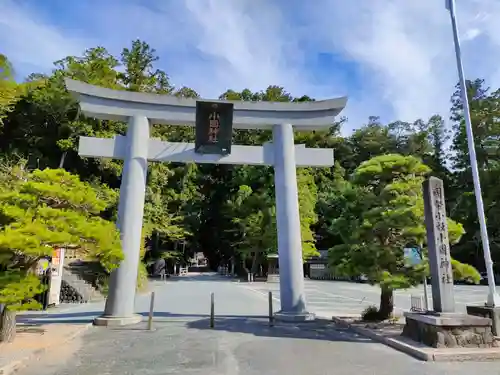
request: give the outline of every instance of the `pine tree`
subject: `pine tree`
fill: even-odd
[[[77,177],[61,169],[26,172],[22,165],[6,165],[0,172],[0,270],[0,303],[5,306],[0,327],[0,338],[9,341],[13,339],[15,332],[15,322],[12,318],[15,311],[40,308],[34,297],[43,290],[39,279],[34,273],[34,268],[40,259],[51,255],[54,248],[71,245],[78,248],[82,257],[100,262],[108,272],[117,267],[123,257],[118,230],[114,223],[103,219],[98,215],[116,200],[116,193],[105,187],[94,188]]]
[[[393,312],[393,291],[417,285],[428,272],[428,266],[402,267],[405,263],[403,250],[407,244],[416,244],[426,254],[426,234],[422,185],[425,177],[431,170],[416,157],[395,154],[390,154],[375,157],[361,164],[354,172],[350,186],[346,186],[340,191],[341,195],[331,202],[338,207],[338,218],[332,222],[332,230],[343,235],[344,243],[333,247],[329,254],[331,264],[336,271],[352,276],[367,275],[371,283],[380,285],[381,290],[380,305],[377,315],[381,320],[387,319]],[[456,278],[476,282],[480,281],[477,269],[452,259],[453,272]],[[448,218],[448,227],[450,244],[456,244],[464,232],[462,225]]]

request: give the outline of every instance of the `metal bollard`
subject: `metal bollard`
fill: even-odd
[[[211,299],[210,314],[210,328],[214,328],[214,294],[212,291],[211,295]]]
[[[153,317],[154,313],[154,306],[155,292],[152,292],[151,294],[150,307],[148,319],[148,324],[147,326],[150,331],[152,330]]]
[[[269,326],[272,327],[274,326],[274,321],[273,308],[273,304],[272,291],[269,291],[268,294],[269,312]]]

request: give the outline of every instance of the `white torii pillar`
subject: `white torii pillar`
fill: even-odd
[[[79,152],[80,156],[120,159],[124,160],[117,224],[120,231],[123,250],[125,258],[111,276],[109,292],[104,314],[95,320],[96,325],[121,325],[137,323],[142,318],[134,314],[134,307],[143,215],[148,161],[223,164],[273,165],[275,173],[276,209],[277,215],[281,310],[276,314],[276,318],[287,321],[310,320],[315,317],[306,308],[302,259],[302,247],[296,173],[296,166],[333,166],[333,149],[307,148],[303,145],[294,145],[294,128],[301,130],[327,129],[346,104],[346,98],[300,103],[234,102],[233,127],[237,129],[260,129],[273,128],[273,142],[258,146],[245,146],[233,145],[231,155],[200,154],[194,153],[194,144],[165,142],[149,138],[150,123],[194,126],[195,120],[196,100],[178,98],[170,96],[110,90],[66,79],[66,87],[79,99],[81,110],[88,116],[111,120],[128,121],[127,135],[109,139],[86,137],[80,137]]]

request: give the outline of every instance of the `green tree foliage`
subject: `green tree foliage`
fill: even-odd
[[[226,203],[227,213],[233,216],[232,221],[235,225],[240,238],[239,242],[235,244],[238,250],[238,254],[244,263],[244,268],[246,268],[246,261],[251,258],[251,265],[247,272],[255,273],[260,262],[270,253],[276,253],[277,249],[276,222],[276,217],[275,206],[272,201],[273,197],[265,194],[266,192],[253,191],[252,188],[246,185],[241,185],[234,198]]]
[[[40,86],[42,82],[39,80],[34,80],[19,84],[14,79],[14,71],[12,66],[8,59],[4,54],[0,54],[0,129],[3,127],[4,121],[8,114],[14,111],[16,104],[21,98],[32,90]]]
[[[302,251],[302,258],[306,260],[319,255],[316,246],[315,234],[312,228],[317,223],[318,219],[316,212],[316,206],[318,198],[317,187],[314,179],[314,175],[312,169],[301,168],[297,170],[297,178],[299,202],[299,206],[301,229]]]
[[[381,296],[379,312],[381,320],[389,317],[393,310],[393,293],[395,289],[407,288],[418,284],[427,273],[427,265],[406,267],[402,250],[409,244],[418,245],[422,250],[426,259],[426,236],[422,190],[422,183],[431,170],[416,157],[396,154],[389,154],[376,157],[364,162],[355,170],[350,183],[346,183],[339,189],[342,193],[333,197],[332,203],[340,208],[338,219],[332,223],[332,230],[342,234],[344,243],[333,247],[330,252],[330,262],[337,271],[351,275],[365,274],[372,283],[381,285]],[[475,269],[454,261],[454,271],[457,278],[478,280],[478,274]],[[450,243],[456,243],[463,233],[463,226],[448,218]]]
[[[500,196],[498,188],[498,183],[500,176],[500,122],[498,114],[500,106],[500,90],[493,91],[488,88],[483,80],[467,81],[468,95],[471,111],[471,120],[482,191],[491,250],[496,273],[500,272],[497,265],[500,259]],[[474,193],[474,188],[470,166],[470,159],[460,94],[458,87],[452,98],[451,119],[454,131],[451,148],[453,152],[451,159],[453,169],[450,185],[452,193],[449,198],[451,216],[463,223],[466,232],[457,247],[457,252],[461,259],[469,263],[478,264],[483,268],[483,253]]]
[[[115,192],[103,186],[96,190],[89,184],[81,181],[78,177],[63,170],[37,170],[27,173],[23,166],[5,167],[1,172],[0,189],[0,265],[6,271],[1,278],[0,291],[0,303],[5,303],[10,308],[20,309],[26,307],[24,303],[33,304],[31,299],[39,290],[38,279],[32,275],[35,266],[39,259],[51,255],[54,247],[76,246],[84,258],[100,262],[108,272],[117,267],[123,256],[118,232],[114,224],[98,216],[117,199]]]
[[[267,255],[271,253],[277,253],[277,233],[275,197],[272,176],[268,168],[260,168],[246,167],[240,171],[239,177],[246,181],[254,181],[253,188],[247,185],[240,185],[235,194],[227,201],[224,212],[225,217],[232,217],[232,224],[236,225],[227,230],[238,235],[235,239],[239,255],[243,261],[251,259],[251,265],[248,271],[255,272],[259,264],[265,264]],[[302,256],[304,260],[308,259],[319,254],[316,248],[314,234],[312,227],[317,221],[316,207],[317,195],[316,185],[311,170],[301,167],[297,172],[297,176],[299,191],[299,209],[301,221]]]
[[[12,66],[5,55],[0,54],[0,125],[4,124],[2,120],[3,120],[7,114],[13,110],[13,105],[18,99],[18,85],[13,78],[13,70]]]

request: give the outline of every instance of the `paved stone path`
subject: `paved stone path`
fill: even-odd
[[[154,331],[145,331],[145,322],[133,327],[112,329],[99,327],[92,328],[83,336],[53,355],[45,356],[18,372],[19,375],[154,375],[159,374],[212,375],[272,375],[277,374],[300,375],[348,374],[365,375],[414,375],[469,375],[474,372],[498,373],[498,363],[424,363],[328,323],[322,322],[299,325],[280,325],[270,328],[265,318],[259,317],[267,313],[267,296],[248,289],[248,285],[221,279],[215,276],[199,276],[155,285],[156,301]],[[102,305],[90,304],[43,318],[47,323],[57,324],[64,321],[88,321],[102,309]],[[211,292],[215,293],[216,329],[209,329],[208,319]],[[136,301],[136,312],[146,313],[149,305],[148,296],[139,296]]]
[[[305,287],[308,307],[311,311],[321,315],[326,315],[349,316],[360,313],[367,307],[371,305],[379,306],[380,291],[379,287],[360,283],[333,281],[327,281],[305,280]],[[482,286],[455,285],[455,298],[457,310],[465,312],[465,306],[468,304],[484,304],[488,291],[487,286]],[[395,292],[395,305],[398,311],[408,311],[410,308],[410,296],[413,294],[423,296],[423,285],[409,290],[400,290]],[[249,284],[244,284],[246,287],[263,296],[267,296],[268,291],[271,290],[275,298],[279,303],[279,284],[269,283],[256,283]],[[432,298],[431,286],[428,287],[429,304],[432,308]]]

